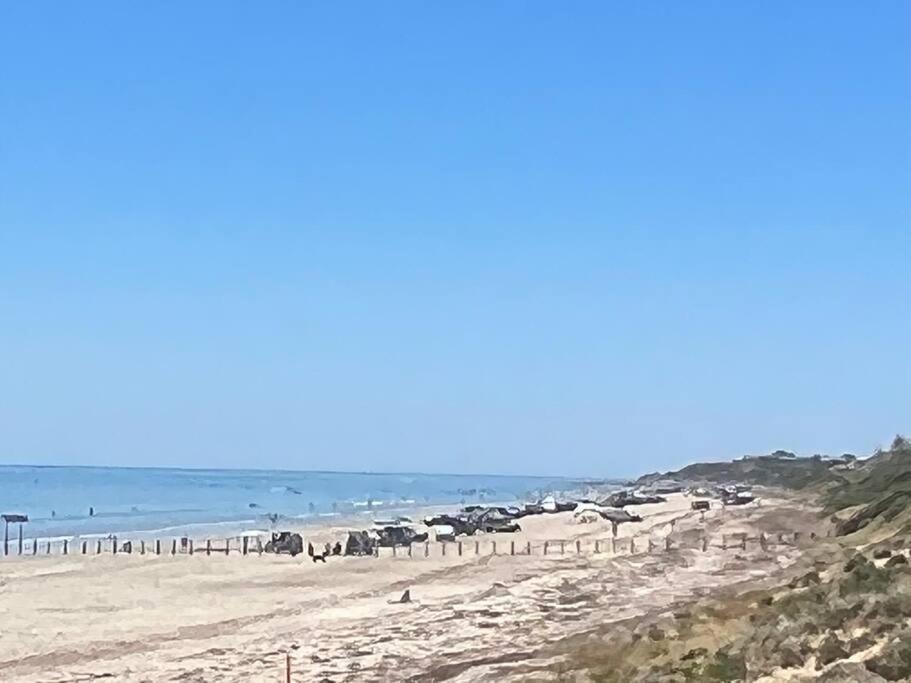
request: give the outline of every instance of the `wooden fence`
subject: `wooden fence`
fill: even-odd
[[[752,536],[742,533],[709,537],[703,534],[694,540],[692,532],[686,536],[674,533],[660,537],[642,536],[542,540],[535,541],[510,539],[506,533],[494,538],[470,538],[454,541],[438,541],[377,548],[375,556],[417,558],[492,555],[525,556],[555,556],[594,554],[625,555],[687,549],[747,550],[750,545],[764,549],[779,546],[793,546],[817,540],[817,532],[782,531],[775,533]],[[244,537],[205,539],[200,545],[188,538],[121,540],[116,538],[59,540],[27,539],[15,549],[17,555],[153,555],[157,556],[230,555],[262,555],[264,551],[262,537]]]

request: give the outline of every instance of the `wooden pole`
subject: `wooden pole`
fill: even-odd
[[[177,539],[172,539],[172,545],[171,554],[175,556],[176,556],[177,552]]]
[[[86,555],[87,553],[87,541],[83,540],[81,544],[81,549],[82,555]]]
[[[702,551],[705,552],[708,550],[708,540],[707,536],[703,536],[702,539]]]
[[[429,542],[425,542],[424,555],[425,557],[429,557]]]
[[[291,683],[291,664],[290,653],[286,651],[286,683]]]
[[[671,549],[671,539],[668,535],[665,539],[665,547],[666,551],[670,551]]]
[[[413,545],[410,543],[409,542],[408,549],[408,556],[409,558],[413,556]]]
[[[458,556],[461,557],[463,553],[463,545],[461,541],[459,541],[458,544]]]
[[[746,550],[747,546],[747,535],[745,532],[742,536],[741,544],[741,548],[742,550]]]
[[[155,554],[160,557],[161,551],[161,543],[160,539],[156,539],[155,544]]]
[[[100,539],[96,541],[96,555],[101,554],[102,547],[102,543]]]
[[[441,542],[441,550],[442,556],[446,557],[446,542]]]
[[[547,541],[544,542],[543,550],[543,554],[546,556],[548,552],[549,542]]]
[[[38,547],[38,538],[34,538],[36,539],[33,539],[32,552],[33,555],[37,555]]]
[[[142,540],[140,542],[140,554],[143,555],[145,554],[145,542],[146,541]]]
[[[530,541],[527,541],[526,546],[526,554],[530,556],[532,555],[532,546]]]
[[[515,543],[516,542],[512,541],[510,543],[510,554],[511,556],[515,555]]]
[[[117,538],[115,537],[114,536],[112,543],[112,552],[115,556],[117,554],[118,550]]]
[[[479,555],[479,541],[476,540],[474,545],[475,547],[475,554],[476,556]]]
[[[211,555],[211,540],[207,538],[206,543],[206,555],[209,556]]]
[[[64,538],[63,542],[63,546],[62,553],[65,555],[69,554],[68,553],[68,540]]]
[[[22,556],[23,544],[23,526],[21,522],[19,525],[18,552],[18,554]]]
[[[497,545],[496,541],[492,541],[492,553],[490,554],[496,555],[497,553]]]
[[[225,543],[225,554],[229,556],[230,548],[230,538],[226,538]]]
[[[4,520],[4,551],[3,553],[5,557],[9,554],[9,550],[8,546],[9,536],[8,532],[9,522]]]
[[[580,554],[581,554],[581,542],[580,540],[576,540],[576,547],[577,555]]]
[[[630,547],[629,545],[630,554],[635,554],[635,542],[634,537],[630,537]]]
[[[191,557],[192,556],[194,551],[193,544],[193,540],[189,538],[188,543],[188,553]]]
[[[560,554],[563,555],[565,551],[565,545],[564,541],[561,540],[560,543]]]

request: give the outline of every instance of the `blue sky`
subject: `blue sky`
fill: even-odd
[[[0,462],[621,475],[785,447],[800,452],[868,452],[911,425],[911,126],[911,5],[905,2],[722,2],[210,3],[7,3],[0,13]]]

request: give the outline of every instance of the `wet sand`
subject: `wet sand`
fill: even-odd
[[[285,652],[291,652],[294,681],[505,680],[546,662],[548,644],[704,591],[766,576],[793,562],[800,550],[786,545],[770,552],[721,550],[721,533],[808,529],[813,516],[782,501],[763,500],[762,506],[711,510],[704,521],[689,509],[690,498],[673,494],[666,503],[635,507],[645,522],[621,525],[618,555],[610,552],[610,523],[577,524],[572,512],[522,518],[523,532],[467,538],[460,557],[455,544],[449,544],[443,557],[439,544],[431,544],[429,558],[418,544],[410,557],[400,548],[395,558],[386,549],[379,558],[330,558],[327,564],[313,563],[305,556],[82,556],[17,558],[0,563],[0,680],[39,682],[107,679],[121,681],[284,681]],[[705,529],[716,542],[704,553],[697,540]],[[389,604],[410,588],[411,604]],[[629,537],[634,535],[637,554],[628,556]],[[664,549],[668,533],[674,540],[671,552]],[[527,542],[533,544],[532,556],[524,555]],[[509,556],[511,540],[520,554]],[[644,552],[651,537],[655,552]],[[541,554],[547,540],[550,554]],[[596,539],[602,552],[594,553]]]

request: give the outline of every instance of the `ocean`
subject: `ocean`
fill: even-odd
[[[303,522],[371,510],[380,516],[384,510],[397,511],[436,505],[535,500],[547,494],[577,489],[580,481],[556,477],[356,473],[250,470],[87,467],[0,466],[0,513],[21,513],[30,517],[24,531],[27,538],[57,538],[134,533],[156,533],[167,537],[202,533],[223,527],[238,531],[269,528],[275,518]]]

